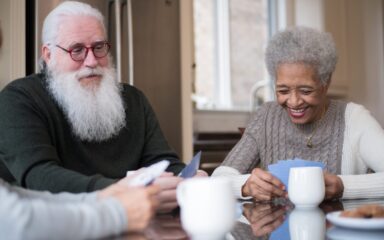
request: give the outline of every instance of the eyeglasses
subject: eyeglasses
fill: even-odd
[[[55,46],[70,54],[72,60],[79,62],[85,60],[87,56],[89,50],[91,49],[96,59],[97,58],[101,58],[105,57],[108,53],[110,48],[110,44],[108,42],[104,41],[105,42],[98,42],[89,47],[87,47],[81,44],[78,44],[74,46],[69,49],[66,49],[58,45]]]

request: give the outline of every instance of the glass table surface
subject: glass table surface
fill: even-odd
[[[344,210],[353,209],[359,206],[367,204],[378,204],[384,206],[384,198],[382,199],[372,199],[339,201],[323,202],[318,208],[308,209],[295,209],[293,205],[287,200],[283,199],[278,199],[271,202],[238,201],[239,214],[232,230],[227,234],[225,239],[230,240],[254,239],[283,240],[303,240],[346,239],[373,240],[384,239],[384,228],[372,229],[359,229],[352,227],[341,227],[333,225],[326,217],[328,213],[333,213]],[[167,214],[157,215],[146,230],[140,233],[132,233],[112,238],[110,239],[163,239],[161,240],[170,239],[175,240],[190,239],[182,227],[178,211],[175,211],[171,214]]]

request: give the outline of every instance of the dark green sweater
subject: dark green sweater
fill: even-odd
[[[163,135],[153,110],[144,95],[137,89],[128,85],[123,85],[123,96],[126,114],[126,127],[121,130],[118,135],[106,141],[100,142],[87,142],[79,140],[72,132],[70,125],[61,109],[48,91],[43,75],[37,74],[14,81],[4,88],[0,95],[0,157],[20,185],[27,188],[57,192],[63,191],[74,192],[87,192],[103,188],[124,177],[128,170],[133,170],[150,165],[163,159],[171,160],[171,164],[167,170],[177,173],[185,166],[169,146]]]

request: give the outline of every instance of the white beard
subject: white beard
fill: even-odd
[[[83,141],[96,141],[100,142],[108,139],[118,134],[120,130],[126,125],[125,117],[125,110],[121,95],[121,89],[116,80],[116,73],[114,68],[110,66],[105,68],[85,69],[74,72],[62,73],[55,70],[56,63],[52,62],[48,67],[48,86],[51,93],[63,110],[71,125],[73,133]],[[100,74],[103,76],[98,86],[84,87],[78,79],[91,74]]]

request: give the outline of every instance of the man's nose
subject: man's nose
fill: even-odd
[[[98,64],[98,60],[94,55],[93,51],[90,49],[87,54],[86,58],[84,60],[83,64],[87,67],[93,68],[97,66]]]

